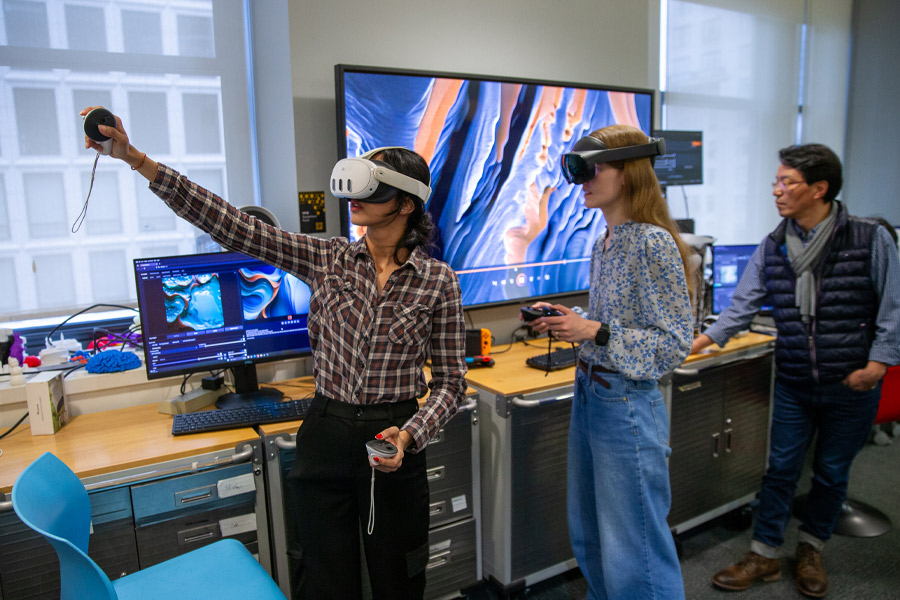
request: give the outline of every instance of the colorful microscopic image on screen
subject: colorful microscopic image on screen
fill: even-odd
[[[310,290],[306,284],[297,278],[279,269],[267,265],[263,265],[258,268],[251,269],[245,268],[240,269],[240,287],[244,321],[250,321],[263,318],[273,318],[305,314],[309,311]]]
[[[417,150],[428,162],[433,176],[433,192],[427,207],[439,227],[438,256],[459,274],[465,306],[588,289],[591,245],[606,226],[601,211],[585,209],[581,187],[570,184],[561,176],[560,159],[581,137],[609,124],[626,123],[650,132],[652,93],[488,80],[345,71],[344,76],[345,139],[347,156],[356,156],[380,146],[403,146]],[[364,231],[350,226],[350,237],[357,240]]]
[[[165,301],[166,318],[170,331],[199,331],[219,328],[224,326],[224,315],[219,277],[217,273],[207,273],[163,278],[162,283]]]

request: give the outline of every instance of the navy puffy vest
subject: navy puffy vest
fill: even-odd
[[[817,287],[816,316],[807,324],[803,323],[794,302],[796,277],[788,264],[785,245],[785,229],[789,220],[784,220],[765,240],[764,280],[778,333],[775,352],[777,377],[785,383],[797,385],[808,384],[828,384],[842,381],[849,373],[866,365],[871,344],[874,338],[878,298],[870,277],[870,251],[873,237],[878,226],[875,222],[849,216],[843,204],[836,203],[838,214],[832,239],[815,271]]]

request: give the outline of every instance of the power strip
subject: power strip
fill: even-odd
[[[158,407],[158,412],[162,414],[183,414],[197,411],[214,403],[228,389],[222,388],[219,390],[208,390],[199,388],[187,392],[183,395],[177,397],[171,400],[161,402]]]

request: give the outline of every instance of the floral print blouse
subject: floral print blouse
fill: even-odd
[[[614,234],[609,248],[604,251],[605,233],[596,241],[592,251],[588,318],[608,324],[611,334],[607,346],[599,346],[588,340],[580,347],[579,358],[591,364],[597,364],[620,372],[633,380],[654,380],[679,366],[689,354],[693,335],[691,306],[683,263],[675,242],[669,232],[655,225],[627,221],[613,228]]]

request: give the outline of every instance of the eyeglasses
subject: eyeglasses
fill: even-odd
[[[784,192],[788,187],[792,187],[798,184],[805,183],[804,181],[800,180],[791,180],[785,177],[777,180],[771,184],[772,190],[779,189]]]

